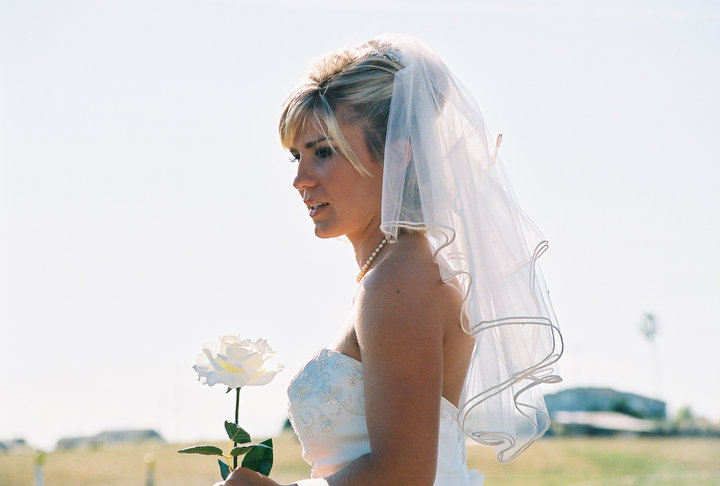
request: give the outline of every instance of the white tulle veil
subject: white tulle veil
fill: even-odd
[[[508,462],[519,454],[548,429],[550,423],[540,384],[561,381],[555,365],[563,350],[562,339],[537,261],[548,244],[518,205],[497,158],[498,139],[490,136],[475,100],[439,58],[416,39],[392,33],[378,38],[395,46],[384,54],[404,66],[395,76],[384,156],[381,230],[392,240],[402,228],[425,230],[441,268],[443,280],[456,279],[464,295],[464,329],[475,338],[475,348],[459,406],[459,421],[465,433],[479,442],[494,446],[500,462]]]

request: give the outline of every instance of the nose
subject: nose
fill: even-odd
[[[307,166],[309,164],[303,163],[302,158],[298,163],[298,170],[296,176],[293,181],[293,187],[302,192],[316,185],[316,179]]]

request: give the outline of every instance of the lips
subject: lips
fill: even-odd
[[[327,206],[330,204],[326,202],[314,202],[312,203],[308,203],[307,205],[309,209],[309,214],[311,217],[315,215]]]

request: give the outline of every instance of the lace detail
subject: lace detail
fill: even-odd
[[[370,451],[370,447],[364,408],[363,371],[361,362],[336,351],[324,349],[318,352],[292,380],[288,389],[290,421],[302,445],[303,457],[312,467],[312,477],[326,477],[341,469],[354,460]],[[465,464],[465,439],[457,420],[458,410],[451,402],[441,398],[437,470],[435,486],[480,486],[484,476],[474,471],[467,471]]]
[[[290,414],[291,422],[296,432],[301,426],[305,434],[327,433],[335,430],[335,418],[340,417],[345,413],[364,417],[364,397],[362,367],[361,363],[341,353],[324,349],[319,351],[316,355],[294,378],[288,391],[291,406],[296,405]]]

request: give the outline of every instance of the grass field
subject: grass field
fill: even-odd
[[[514,462],[504,465],[498,464],[490,448],[476,446],[468,449],[468,467],[483,471],[486,476],[485,486],[535,485],[542,486],[651,486],[712,486],[720,485],[720,439],[709,439],[553,438],[539,441]],[[44,469],[46,486],[141,486],[145,484],[146,467],[144,459],[148,452],[156,457],[155,486],[209,486],[219,479],[216,461],[212,457],[179,455],[175,452],[187,444],[144,443],[145,444],[102,447],[94,450],[53,452],[47,455]],[[276,461],[272,476],[280,482],[288,483],[309,475],[309,469],[300,456],[300,449],[295,437],[287,433],[275,439]],[[33,482],[33,454],[29,452],[0,454],[0,486],[31,486]]]

